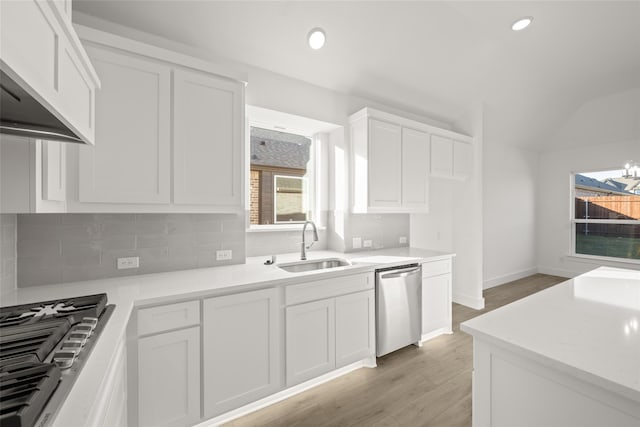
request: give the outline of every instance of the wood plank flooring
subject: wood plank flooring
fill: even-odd
[[[453,334],[441,336],[425,343],[422,348],[410,346],[377,359],[378,367],[374,369],[363,368],[273,405],[230,422],[227,426],[234,427],[257,426],[322,426],[416,426],[471,427],[471,377],[473,358],[471,337],[459,329],[460,323],[566,280],[560,277],[538,274],[484,291],[485,309],[478,311],[457,304],[453,305]]]

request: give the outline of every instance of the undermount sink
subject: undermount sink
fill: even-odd
[[[309,260],[278,264],[277,267],[289,272],[302,272],[348,266],[352,264],[345,259],[339,258],[326,258],[324,259]]]

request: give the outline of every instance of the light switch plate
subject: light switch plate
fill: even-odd
[[[406,236],[403,236],[399,237],[399,243],[402,244],[406,244],[407,242],[407,238]]]
[[[126,269],[139,268],[139,257],[124,257],[122,258],[117,258],[117,269],[119,270]]]
[[[358,249],[362,247],[362,241],[361,237],[353,237],[352,240],[352,248],[354,249]]]
[[[230,260],[232,259],[232,250],[219,250],[217,251],[216,252],[216,259],[217,261]]]

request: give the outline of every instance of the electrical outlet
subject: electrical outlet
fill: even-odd
[[[354,249],[358,249],[362,247],[362,239],[359,237],[353,237],[352,240],[352,248]]]
[[[217,261],[230,260],[232,259],[232,250],[219,250],[217,251],[216,252],[216,259]]]
[[[363,246],[364,248],[368,248],[372,247],[372,240],[364,240],[363,242]]]
[[[399,243],[402,244],[406,244],[407,242],[407,238],[406,236],[403,236],[399,237]]]
[[[139,257],[125,257],[123,258],[117,258],[117,269],[119,270],[126,269],[139,268]]]

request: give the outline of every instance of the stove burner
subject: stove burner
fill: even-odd
[[[68,312],[73,312],[78,309],[73,305],[67,306],[65,302],[61,302],[56,304],[47,304],[37,307],[32,307],[30,312],[26,312],[21,314],[19,318],[27,317],[31,316],[38,317],[49,315],[54,315],[63,313]]]

